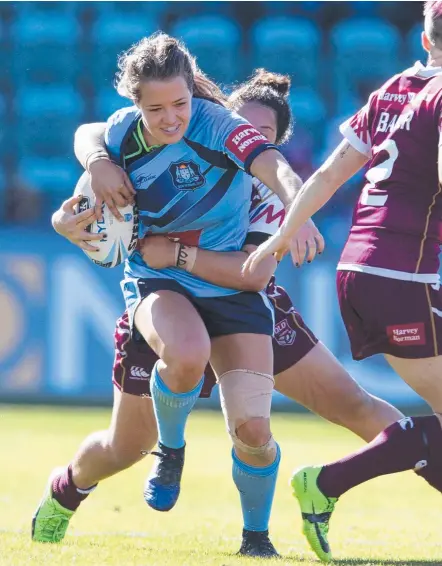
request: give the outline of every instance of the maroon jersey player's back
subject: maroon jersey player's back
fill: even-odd
[[[337,269],[362,271],[399,279],[427,282],[436,282],[439,265],[438,255],[442,236],[442,189],[438,180],[438,156],[442,103],[442,68],[427,68],[416,62],[415,66],[392,78],[370,96],[368,103],[356,114],[341,126],[341,132],[353,147],[370,158],[366,175],[366,182],[354,211],[352,226]]]

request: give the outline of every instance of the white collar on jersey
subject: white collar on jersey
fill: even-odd
[[[426,78],[442,74],[442,67],[425,66],[418,60],[414,65],[414,66],[406,70],[404,74],[420,76]]]

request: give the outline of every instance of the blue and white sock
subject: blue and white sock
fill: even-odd
[[[275,459],[273,463],[266,467],[256,467],[246,464],[239,459],[232,449],[233,464],[232,473],[234,482],[240,494],[241,504],[244,523],[244,529],[252,531],[264,531],[268,530],[270,516],[275,490],[281,455],[279,445],[277,445],[277,450]]]
[[[175,393],[171,391],[163,381],[160,376],[157,369],[157,364],[155,364],[152,373],[150,385],[153,404],[158,427],[159,441],[168,448],[182,448],[185,444],[184,433],[187,419],[199,396],[204,380],[204,376],[195,388],[188,392],[182,393]]]

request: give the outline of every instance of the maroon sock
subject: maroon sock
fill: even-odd
[[[427,483],[441,493],[442,493],[442,467],[429,464],[419,470],[416,470],[416,474],[423,478]]]
[[[435,421],[431,421],[431,429],[428,424],[426,425],[429,449],[429,456],[427,465],[415,470],[417,475],[421,477],[431,486],[441,493],[442,493],[442,451],[440,447],[442,433],[439,421],[433,420]]]
[[[407,417],[388,427],[366,446],[354,453],[329,465],[325,465],[318,476],[318,486],[328,497],[339,497],[348,490],[375,477],[416,468],[421,472],[429,462],[442,470],[438,463],[442,461],[442,431],[438,418],[433,415],[425,417]],[[442,476],[437,485],[442,486]]]
[[[55,478],[52,484],[52,495],[64,508],[75,511],[83,500],[94,490],[97,484],[86,489],[80,489],[75,486],[72,477],[72,467],[70,464],[63,473]]]

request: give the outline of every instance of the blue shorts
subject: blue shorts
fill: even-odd
[[[160,290],[167,290],[179,293],[187,298],[196,309],[204,323],[211,338],[219,336],[243,333],[249,333],[273,336],[274,328],[274,313],[272,304],[265,293],[251,292],[239,292],[231,295],[215,297],[196,297],[192,295],[178,283],[173,280],[159,278],[157,279],[129,279],[122,282],[122,288],[129,317],[130,328],[133,328],[133,320],[136,309],[144,298],[153,293]]]

